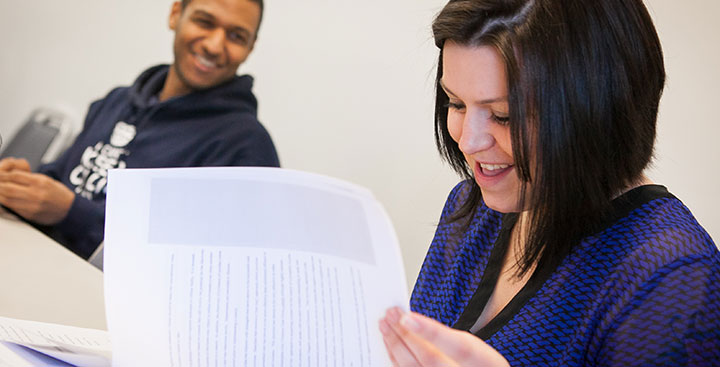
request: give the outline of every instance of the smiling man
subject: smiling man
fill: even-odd
[[[173,47],[174,59],[172,65],[159,65],[144,71],[131,86],[113,89],[104,99],[95,102],[90,106],[83,129],[71,147],[53,163],[40,167],[38,174],[31,172],[27,161],[11,158],[0,161],[0,203],[36,225],[79,256],[88,258],[103,240],[105,197],[108,169],[121,168],[215,166],[279,166],[278,158],[270,136],[256,118],[257,102],[252,92],[253,78],[247,75],[237,76],[237,70],[253,50],[263,11],[263,0],[185,0],[172,3],[168,26],[175,32]]]
[[[245,60],[253,49],[262,15],[262,1],[240,0],[185,0],[173,4],[169,21],[170,28],[175,31],[174,50],[175,61],[169,70],[160,98],[162,100],[189,93],[194,90],[207,89],[232,79],[241,63]]]

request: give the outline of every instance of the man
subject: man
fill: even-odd
[[[32,173],[26,160],[10,158],[0,161],[0,203],[39,227],[81,257],[88,258],[103,240],[107,170],[114,168],[213,166],[279,166],[277,155],[270,137],[256,118],[256,100],[251,91],[253,80],[250,76],[236,76],[237,70],[253,49],[263,12],[263,0],[183,0],[172,5],[168,26],[175,31],[173,64],[152,67],[141,74],[131,87],[116,88],[103,99],[90,105],[83,130],[71,147],[54,162],[39,168],[40,173]]]

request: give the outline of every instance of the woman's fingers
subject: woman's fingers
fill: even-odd
[[[502,355],[479,338],[467,332],[453,329],[434,320],[418,314],[410,312],[403,315],[400,321],[400,325],[421,340],[436,349],[437,353],[428,353],[430,349],[420,345],[416,352],[414,342],[407,343],[410,349],[422,365],[433,366],[438,362],[445,363],[444,359],[439,361],[436,359],[441,356],[453,361],[456,365],[463,366],[510,366]]]
[[[426,367],[471,366],[506,367],[510,365],[502,355],[483,341],[473,335],[466,332],[453,329],[434,320],[412,312],[406,313],[395,307],[387,310],[385,319],[380,320],[379,328],[383,335],[385,344],[393,364],[399,367],[418,366]]]
[[[385,319],[381,320],[381,331],[384,334],[386,345],[393,361],[399,367],[419,366],[426,367],[451,367],[457,365],[434,346],[426,340],[406,328],[400,323],[404,312],[398,308],[391,308],[386,313]]]
[[[385,318],[381,319],[379,323],[380,330],[383,335],[383,340],[393,365],[398,367],[421,366],[415,358],[406,344],[404,338],[399,332],[399,323],[401,315],[399,314],[398,310],[391,308],[386,313]]]

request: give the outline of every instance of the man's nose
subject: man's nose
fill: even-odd
[[[204,51],[211,55],[217,55],[221,54],[224,48],[225,40],[225,30],[221,28],[216,28],[209,33],[202,43]]]

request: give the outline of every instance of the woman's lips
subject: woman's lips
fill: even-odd
[[[490,177],[494,177],[502,174],[512,169],[513,165],[501,164],[480,164],[479,162],[480,172],[484,175]]]
[[[504,178],[507,174],[513,170],[514,165],[502,164],[494,164],[476,163],[475,168],[475,173],[476,179],[480,185],[490,185],[496,183]]]

